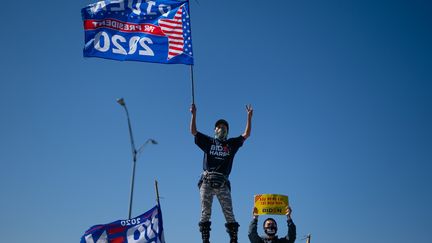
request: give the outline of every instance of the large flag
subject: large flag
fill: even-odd
[[[119,60],[127,60],[173,64],[193,64],[193,59],[191,31],[189,12],[189,0],[106,0],[94,3],[82,9],[82,15],[85,34],[85,45],[83,53],[85,57],[96,57]]]
[[[81,238],[80,243],[165,243],[162,222],[162,215],[159,206],[155,206],[150,210],[140,216],[126,220],[119,220],[108,224],[96,225],[89,228]]]

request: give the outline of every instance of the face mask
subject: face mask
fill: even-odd
[[[217,128],[216,129],[215,134],[215,138],[222,140],[224,140],[228,137],[227,136],[228,133],[226,128],[222,126],[223,127]]]
[[[268,227],[264,229],[265,233],[270,236],[274,236],[276,234],[277,230],[277,228],[273,226],[269,227]]]

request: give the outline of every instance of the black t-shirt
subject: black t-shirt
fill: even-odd
[[[195,142],[204,152],[203,166],[203,170],[212,171],[222,173],[227,176],[230,174],[232,167],[234,156],[245,140],[243,136],[227,139],[229,140],[222,141],[218,139],[210,137],[199,132],[195,135]]]

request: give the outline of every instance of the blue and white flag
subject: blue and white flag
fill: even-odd
[[[161,63],[172,64],[184,64],[193,65],[193,59],[191,31],[189,12],[189,4],[188,0],[154,0],[150,1],[142,0],[107,0],[94,3],[82,9],[82,15],[85,34],[85,45],[83,53],[85,57],[96,57],[119,60],[126,60]]]
[[[96,225],[89,228],[81,238],[80,243],[165,243],[163,231],[162,216],[159,206],[155,206],[150,210],[139,216],[131,219],[123,220],[119,220],[108,224]]]

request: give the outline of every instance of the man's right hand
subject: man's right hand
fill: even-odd
[[[193,136],[195,136],[196,135],[198,131],[197,132],[196,121],[196,107],[194,103],[192,103],[190,109],[191,114],[192,114],[191,118],[190,127],[190,131]]]
[[[194,103],[192,105],[191,103],[190,111],[194,116],[196,113],[196,107]]]
[[[255,207],[254,206],[253,213],[253,217],[254,219],[258,219],[258,209]]]

